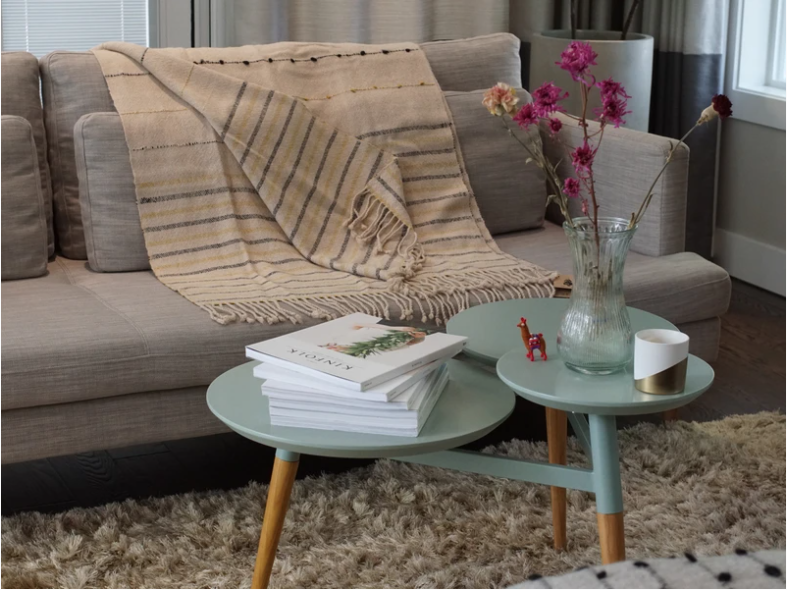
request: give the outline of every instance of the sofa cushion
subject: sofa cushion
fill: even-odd
[[[74,126],[83,115],[99,112],[116,112],[100,67],[92,53],[58,51],[49,54],[40,60],[48,149],[48,160],[51,173],[54,198],[54,219],[59,250],[64,256],[74,259],[88,259],[84,235],[74,148]],[[515,86],[521,86],[521,65],[518,51],[519,39],[508,33],[499,33],[469,39],[424,43],[422,48],[431,65],[437,79],[444,90],[466,91],[489,88],[499,81],[506,81]]]
[[[40,98],[40,87],[38,62],[32,54],[25,52],[2,52],[2,85],[4,89],[1,96],[1,110],[3,115],[14,115],[26,119],[31,125],[38,161],[38,170],[47,226],[48,256],[54,254],[55,247],[52,214],[52,193],[47,155],[47,147],[43,114]]]
[[[222,372],[245,361],[244,345],[295,330],[291,323],[269,325],[242,323],[223,326],[211,320],[208,314],[158,281],[149,271],[132,273],[94,273],[83,262],[57,257],[49,266],[49,275],[30,281],[10,282],[3,285],[2,327],[2,410],[123,395],[133,393],[207,385]]]
[[[81,208],[88,260],[91,269],[101,272],[136,271],[150,268],[135,197],[134,179],[120,116],[116,113],[91,113],[80,118],[75,127],[75,149]]]
[[[105,81],[99,65],[92,53],[86,52],[79,53],[58,51],[43,57],[40,64],[47,136],[48,158],[52,180],[55,226],[58,250],[66,257],[74,259],[86,259],[87,255],[82,224],[78,180],[75,163],[74,146],[74,127],[80,117],[88,113],[99,112],[110,112],[115,110]]]
[[[546,204],[546,190],[544,174],[537,166],[524,164],[528,156],[524,147],[507,133],[500,119],[489,114],[482,104],[484,89],[470,92],[445,92],[446,98],[454,120],[470,182],[484,220],[492,235],[542,226]],[[534,141],[540,145],[541,141],[537,127],[533,126],[527,131],[521,130],[516,124],[511,124],[513,131],[521,141]],[[531,101],[531,97],[525,90],[517,89],[521,105]]]
[[[44,199],[42,193],[35,140],[31,125],[25,118],[3,114],[1,141],[1,190],[0,203],[2,227],[1,274],[3,280],[37,277],[46,273],[48,253],[47,248],[47,229]]]
[[[442,89],[446,91],[470,91],[488,88],[501,81],[516,87],[522,86],[521,73],[521,62],[519,53],[520,41],[515,35],[508,33],[497,33],[471,38],[423,43],[421,46]]]
[[[659,315],[675,324],[687,323],[716,317],[726,312],[730,301],[731,283],[727,271],[696,254],[687,252],[659,257],[651,257],[630,251],[624,270],[624,291],[627,304]],[[503,251],[563,274],[572,274],[572,262],[567,240],[562,228],[547,221],[542,229],[514,233],[494,237]]]

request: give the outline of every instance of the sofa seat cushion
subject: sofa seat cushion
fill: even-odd
[[[293,331],[294,325],[285,323],[270,326],[244,323],[222,326],[211,320],[208,314],[162,284],[149,272],[107,274],[90,271],[85,262],[59,257],[49,264],[49,275],[41,278],[3,284],[2,329],[2,410],[93,399],[136,393],[207,385],[222,372],[245,361],[244,345]]]
[[[630,251],[624,271],[624,291],[627,304],[661,316],[675,324],[693,322],[717,317],[726,312],[730,301],[731,283],[727,271],[696,254],[687,252],[659,257],[652,257]],[[566,237],[562,228],[547,221],[542,229],[512,233],[494,237],[500,248],[510,254],[564,274],[572,274],[572,261]]]
[[[244,361],[244,345],[283,334],[317,322],[312,320],[298,327],[288,323],[272,325],[248,324],[218,325],[202,310],[160,283],[149,271],[107,274],[90,271],[85,262],[59,258],[50,264],[47,277],[4,284],[2,314],[2,410],[206,385],[222,372]],[[714,318],[726,310],[731,288],[725,271],[695,255],[686,253],[656,259],[631,252],[626,268],[625,285],[628,304],[659,314],[677,324]],[[504,235],[496,238],[503,250],[555,270],[571,273],[570,257],[562,229],[548,222],[544,228]]]

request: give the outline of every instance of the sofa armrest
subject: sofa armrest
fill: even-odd
[[[662,136],[621,128],[608,127],[595,158],[594,173],[597,198],[599,203],[599,215],[628,218],[637,211],[649,187],[663,166],[670,148],[676,141]],[[648,210],[639,226],[631,247],[636,252],[651,256],[661,256],[684,251],[689,154],[689,148],[683,143],[676,150],[672,161],[654,188],[654,194]],[[558,169],[561,178],[574,175],[566,145],[572,147],[582,144],[583,132],[575,121],[564,115],[557,114],[564,124],[556,139],[551,137],[548,131],[542,130],[545,152],[552,162],[560,162]],[[552,221],[561,222],[558,208],[551,208],[546,217]],[[571,215],[581,215],[579,200],[571,200]],[[598,130],[599,123],[589,122],[588,132],[592,134]]]

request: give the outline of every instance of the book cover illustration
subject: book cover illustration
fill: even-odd
[[[342,343],[334,341],[320,346],[327,349],[354,357],[364,359],[370,356],[414,346],[425,342],[426,337],[434,331],[422,328],[406,326],[388,326],[382,323],[374,324],[357,324],[351,327],[355,334],[345,335],[345,339]]]

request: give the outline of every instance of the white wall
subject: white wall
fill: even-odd
[[[715,260],[734,277],[785,296],[785,204],[787,197],[785,182],[785,131],[736,119],[723,121],[715,243]]]

